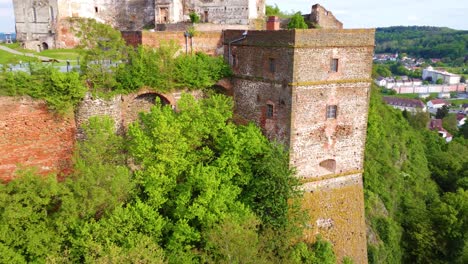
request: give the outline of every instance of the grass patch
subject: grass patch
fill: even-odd
[[[37,59],[30,57],[22,55],[18,55],[14,54],[1,50],[0,51],[0,64],[16,64],[20,62],[18,61],[27,62],[37,62]]]
[[[456,99],[454,100],[449,100],[449,102],[453,105],[457,105],[468,104],[468,99]]]
[[[78,49],[52,49],[48,50],[45,50],[37,54],[38,55],[52,58],[60,60],[65,60],[76,61],[80,54]]]

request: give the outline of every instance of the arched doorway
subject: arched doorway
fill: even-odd
[[[157,93],[151,92],[139,94],[135,97],[127,99],[126,107],[124,106],[123,112],[124,118],[124,127],[127,128],[129,124],[139,119],[139,113],[144,112],[150,112],[151,108],[156,105],[159,105],[163,107],[167,105],[171,105],[170,100],[163,95]]]
[[[48,50],[49,49],[49,45],[45,42],[43,42],[42,45],[42,50]]]

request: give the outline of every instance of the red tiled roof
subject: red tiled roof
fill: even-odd
[[[458,113],[456,117],[457,117],[457,121],[459,121],[466,117],[465,114],[459,113]]]
[[[429,124],[429,129],[432,130],[436,130],[440,131],[444,130],[442,126],[442,119],[431,119],[430,123]]]
[[[424,104],[421,100],[415,99],[400,98],[394,97],[383,97],[384,100],[387,104],[397,106],[407,107],[420,108],[424,108],[425,105]]]
[[[442,99],[435,99],[430,101],[433,105],[440,104],[448,105],[449,103],[446,101]]]

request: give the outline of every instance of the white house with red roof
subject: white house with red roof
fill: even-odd
[[[447,143],[452,141],[453,137],[450,133],[443,128],[442,123],[442,119],[431,119],[430,123],[429,124],[429,129],[433,131],[437,131],[441,137],[445,139]]]
[[[448,106],[451,104],[446,101],[447,100],[439,99],[435,99],[433,100],[429,100],[431,101],[427,102],[427,107],[433,109],[438,109],[443,107],[444,106]]]
[[[456,116],[458,124],[458,127],[460,127],[464,125],[466,121],[467,118],[465,114],[461,113],[458,113]]]

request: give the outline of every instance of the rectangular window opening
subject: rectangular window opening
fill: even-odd
[[[335,105],[330,105],[328,106],[327,107],[327,111],[326,115],[327,119],[336,119],[337,115],[337,106]]]
[[[99,11],[97,6],[95,6],[94,9],[95,9],[95,13],[99,13],[97,12]]]
[[[273,118],[273,116],[274,106],[271,104],[267,104],[267,108],[266,117],[269,118]]]
[[[274,58],[270,58],[269,61],[269,69],[270,73],[275,73],[276,69],[275,60]]]
[[[331,72],[338,72],[338,59],[332,59],[331,62]]]
[[[238,59],[236,54],[235,56],[233,53],[232,58],[232,65],[233,67],[237,67],[238,63]]]

